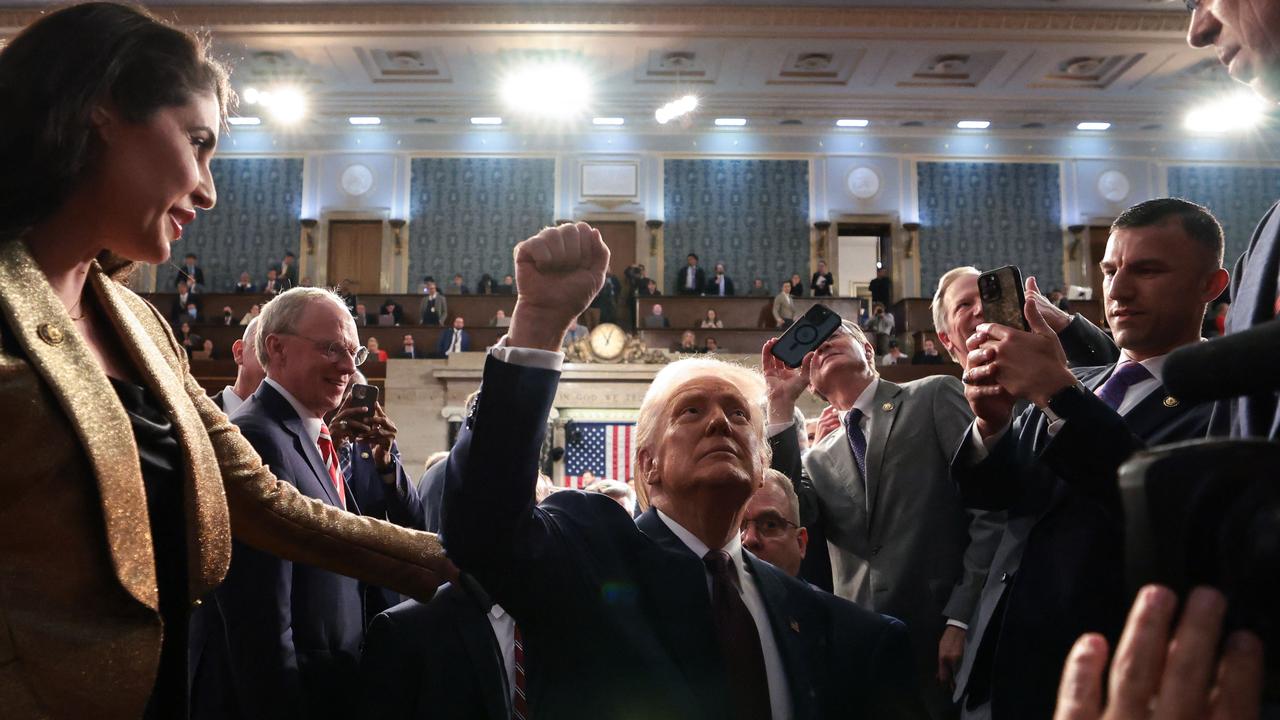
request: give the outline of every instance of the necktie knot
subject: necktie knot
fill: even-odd
[[[1132,361],[1127,361],[1117,366],[1114,372],[1097,391],[1097,396],[1113,409],[1117,410],[1122,403],[1127,392],[1131,387],[1153,377],[1149,371],[1140,363]]]
[[[846,418],[846,425],[852,427],[856,427],[860,428],[861,421],[864,416],[863,412],[860,409],[854,408],[847,413]]]
[[[714,580],[726,581],[733,587],[740,592],[740,580],[737,574],[735,565],[730,555],[722,550],[711,550],[702,558],[704,565]]]

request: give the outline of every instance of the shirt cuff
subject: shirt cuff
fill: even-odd
[[[970,447],[970,461],[972,465],[977,465],[987,458],[991,450],[1009,430],[1008,426],[996,434],[988,438],[983,438],[978,428],[976,419],[971,426],[968,443]]]
[[[499,361],[514,365],[557,372],[561,372],[565,356],[563,352],[542,350],[533,348],[511,347],[507,345],[508,336],[504,334],[489,350],[490,356]]]
[[[772,438],[791,428],[795,425],[795,421],[793,420],[782,423],[770,423],[766,429],[766,438]]]
[[[965,623],[958,620],[948,618],[946,624],[948,626],[956,627],[966,631],[967,631],[969,626]]]

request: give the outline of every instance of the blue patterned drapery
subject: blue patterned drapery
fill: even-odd
[[[1168,188],[1171,196],[1180,197],[1206,206],[1222,224],[1225,237],[1224,263],[1229,270],[1233,270],[1235,262],[1245,251],[1257,223],[1266,212],[1280,197],[1280,168],[1213,166],[1194,165],[1168,167]]]

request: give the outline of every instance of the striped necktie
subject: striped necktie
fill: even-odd
[[[338,496],[341,507],[345,510],[347,506],[345,495],[345,484],[342,473],[340,472],[338,458],[327,425],[322,423],[320,434],[317,442],[322,458]]]
[[[527,720],[530,716],[526,693],[526,678],[524,666],[524,650],[522,634],[518,624],[514,631],[514,666],[515,686],[512,699],[512,720]]]

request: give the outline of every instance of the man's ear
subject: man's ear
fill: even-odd
[[[937,330],[936,333],[939,341],[950,356],[955,360],[955,347],[947,333],[941,330]]]
[[[118,124],[116,113],[104,105],[94,105],[89,114],[89,120],[92,127],[97,130],[102,139],[108,139],[113,133]]]

